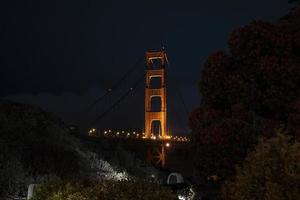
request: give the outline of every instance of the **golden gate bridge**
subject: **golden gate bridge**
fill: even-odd
[[[139,79],[135,82],[109,107],[97,116],[92,122],[90,126],[93,127],[88,130],[88,136],[102,140],[105,139],[117,141],[121,141],[134,144],[139,143],[147,144],[145,146],[147,150],[147,160],[152,163],[165,169],[166,165],[167,149],[172,147],[175,148],[181,146],[187,147],[191,139],[185,134],[181,135],[172,133],[167,125],[167,81],[166,77],[167,67],[170,69],[169,61],[166,53],[164,49],[157,51],[147,51],[145,54],[145,71]],[[137,131],[115,130],[111,128],[106,129],[96,128],[94,127],[96,123],[107,115],[135,90],[135,89],[143,80],[145,84],[145,90],[144,95],[145,99],[144,104],[144,114],[145,118],[143,131]],[[113,91],[123,84],[124,80],[140,65],[136,64],[128,70],[117,82],[100,97],[93,102],[88,108],[89,110],[109,96]],[[188,114],[188,112],[184,102],[182,96],[180,95],[184,107]],[[157,101],[157,106],[152,102]]]

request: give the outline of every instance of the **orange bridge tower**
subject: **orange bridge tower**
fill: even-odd
[[[167,115],[166,92],[166,68],[165,68],[167,60],[166,53],[163,51],[147,51],[146,54],[146,74],[145,79],[146,77],[145,92],[145,138],[157,137],[154,135],[155,129],[154,125],[156,122],[158,133],[158,135],[162,140],[167,139]],[[153,103],[154,99],[157,99],[159,103],[158,109],[154,110],[153,107]],[[158,84],[154,85],[153,83],[154,79],[158,79]]]

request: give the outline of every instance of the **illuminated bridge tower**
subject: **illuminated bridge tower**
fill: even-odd
[[[163,140],[167,138],[167,117],[166,94],[166,69],[165,67],[167,59],[165,51],[147,51],[146,54],[146,69],[145,100],[145,137],[150,138],[154,132],[154,123],[157,123],[158,125],[159,134]],[[153,110],[153,100],[154,98],[158,99],[160,103],[160,109],[156,110]],[[153,87],[152,82],[154,78],[158,78],[159,82],[158,87]]]

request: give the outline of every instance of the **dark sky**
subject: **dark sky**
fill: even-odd
[[[163,44],[166,48],[170,59],[173,77],[187,105],[190,110],[200,102],[197,86],[200,74],[200,67],[209,53],[226,47],[228,36],[233,29],[246,24],[255,19],[273,21],[286,14],[290,6],[287,0],[253,0],[249,1],[229,0],[190,1],[186,0],[138,0],[134,1],[118,0],[74,0],[70,1],[62,0],[17,0],[9,0],[0,2],[1,23],[0,36],[0,97],[11,99],[22,102],[40,105],[47,110],[57,113],[69,122],[81,121],[78,117],[85,118],[83,111],[87,105],[99,96],[127,71],[146,50],[153,49],[159,49]],[[143,116],[143,93],[141,88],[137,93],[135,98],[126,104],[126,109],[116,116],[122,119],[128,117],[128,107],[135,105],[139,105],[135,115]],[[175,105],[175,93],[170,96],[171,104]],[[105,105],[99,105],[100,109],[104,109]],[[131,123],[140,123],[142,116],[139,120]],[[140,70],[141,74],[143,70],[142,65]]]

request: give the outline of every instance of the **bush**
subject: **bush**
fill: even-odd
[[[58,182],[50,182],[44,185],[41,185],[38,187],[32,200],[101,200],[135,200],[133,199],[141,200],[139,199],[148,200],[161,200],[176,199],[176,196],[172,192],[172,191],[159,185],[153,183],[149,183],[141,181],[103,181],[99,182],[87,181],[62,181]]]
[[[238,168],[236,177],[232,180],[225,183],[222,192],[223,198],[227,200],[253,199],[262,200],[283,200],[287,199],[292,200],[296,200],[300,199],[300,143],[292,140],[289,136],[279,133],[277,137],[267,140],[261,140],[253,152],[249,154],[244,162],[242,167]]]

